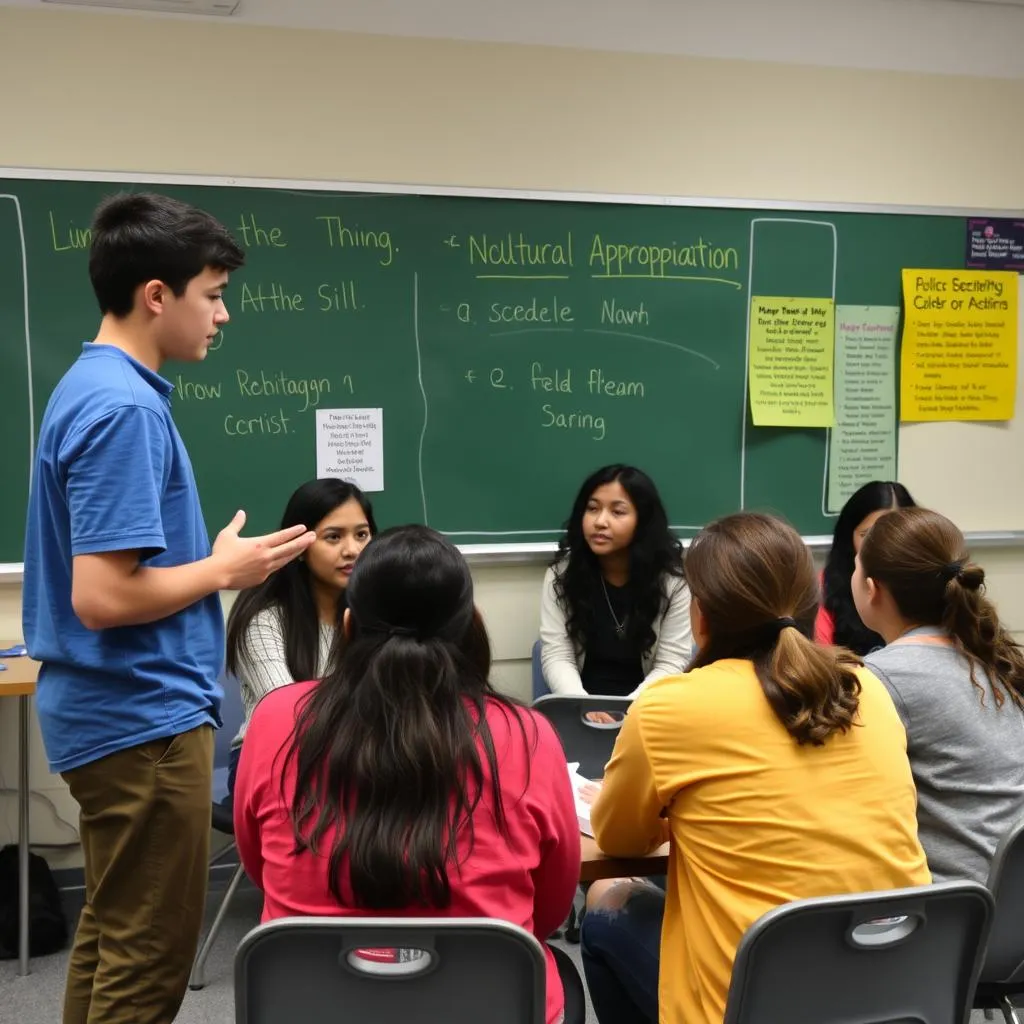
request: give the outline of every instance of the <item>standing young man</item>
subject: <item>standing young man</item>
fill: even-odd
[[[222,297],[230,272],[243,264],[244,254],[223,226],[201,210],[161,195],[125,194],[106,200],[96,212],[88,266],[102,316],[101,328],[53,391],[41,425],[27,518],[23,607],[24,636],[31,655],[42,662],[37,694],[38,715],[52,771],[60,772],[79,804],[86,893],[69,966],[63,1024],[170,1024],[183,999],[204,913],[209,842],[213,736],[222,696],[217,680],[224,652],[220,590],[252,587],[307,548],[316,536],[301,526],[259,538],[239,537],[246,516],[240,511],[210,547],[190,461],[170,414],[171,384],[158,374],[164,360],[201,361],[228,315]]]

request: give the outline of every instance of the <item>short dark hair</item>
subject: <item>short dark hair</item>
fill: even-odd
[[[102,313],[124,318],[132,311],[136,288],[146,281],[161,280],[180,298],[190,281],[209,267],[219,270],[233,271],[244,264],[245,254],[226,228],[209,213],[178,200],[154,193],[122,193],[106,198],[96,210],[93,221],[89,263],[90,278]]]

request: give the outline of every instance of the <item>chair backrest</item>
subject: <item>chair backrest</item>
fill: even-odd
[[[532,707],[550,720],[561,741],[568,762],[580,762],[579,774],[588,779],[598,779],[603,776],[605,767],[610,757],[624,717],[633,699],[627,697],[590,695],[586,696],[546,695],[534,701]],[[605,710],[616,718],[615,723],[596,723],[586,720],[586,713]]]
[[[964,881],[878,892],[801,900],[774,908],[753,924],[743,936],[735,956],[724,1024],[872,1024],[884,1021],[911,1021],[923,1024],[967,1024],[992,914],[992,894],[978,882]]]
[[[291,1024],[320,1021],[385,1024],[406,1024],[411,1021],[444,1024],[545,1024],[546,959],[536,938],[512,923],[488,919],[428,918],[334,918],[284,918],[257,927],[242,940],[235,957],[235,1024]],[[359,950],[378,950],[385,962],[358,955]],[[408,951],[426,951],[416,960]]]
[[[214,739],[214,769],[228,768],[231,744],[238,732],[244,720],[244,710],[241,696],[239,679],[225,670],[221,675],[219,681],[224,692],[221,708],[222,727],[216,731]]]
[[[995,907],[993,921],[981,977],[982,983],[1014,985],[1024,984],[1024,861],[1024,819],[1014,826],[998,845],[990,869],[988,887],[993,895]]]
[[[551,692],[544,677],[541,661],[541,640],[536,640],[531,651],[532,697],[533,701]]]

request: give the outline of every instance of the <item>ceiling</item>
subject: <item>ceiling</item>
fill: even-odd
[[[348,31],[403,36],[550,45],[617,51],[662,53],[1024,79],[1024,7],[973,0],[317,0],[240,0],[239,10],[231,18],[206,18],[211,22]],[[0,6],[101,14],[88,8],[58,7],[40,0],[0,0]]]

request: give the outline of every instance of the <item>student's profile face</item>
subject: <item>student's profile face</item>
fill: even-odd
[[[637,527],[637,514],[636,509],[628,494],[619,482],[615,481],[596,488],[589,498],[583,515],[582,528],[585,540],[592,551],[599,557],[605,556],[627,549],[632,542]]]
[[[370,528],[366,517],[358,501],[352,497],[323,518],[314,528],[317,538],[306,552],[305,557],[308,568],[317,583],[325,587],[339,591],[346,588],[357,558],[371,539]]]
[[[884,508],[875,511],[869,514],[855,527],[852,538],[854,553],[859,554],[865,538],[873,525],[892,509]]]
[[[200,361],[204,359],[217,333],[230,320],[222,296],[228,281],[228,273],[208,267],[189,281],[182,296],[176,296],[167,288],[161,316],[160,335],[164,358],[182,361]]]

